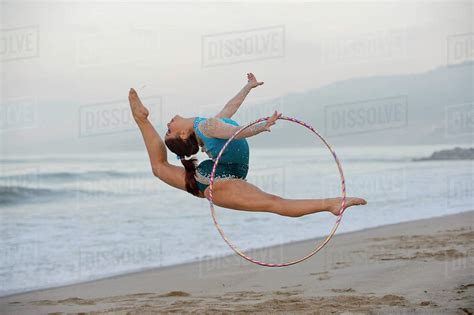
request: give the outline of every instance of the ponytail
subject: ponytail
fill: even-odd
[[[186,173],[185,177],[186,191],[196,196],[200,195],[199,194],[199,190],[194,176],[196,171],[197,159],[193,157],[187,160],[186,161],[186,156],[190,157],[195,154],[199,151],[199,147],[195,133],[193,132],[187,139],[183,139],[179,137],[165,139],[165,143],[168,148],[174,153],[181,157],[181,161],[185,169]]]
[[[184,158],[180,159],[186,171],[185,180],[186,186],[186,190],[190,193],[196,196],[200,195],[199,194],[199,190],[197,184],[197,183],[194,177],[196,170],[197,159],[193,157],[193,158],[187,160]]]

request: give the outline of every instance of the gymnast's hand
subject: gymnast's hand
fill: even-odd
[[[266,123],[263,130],[266,131],[271,132],[270,127],[276,123],[276,120],[282,116],[282,113],[278,113],[276,110],[273,115],[267,119]]]
[[[255,88],[256,87],[264,84],[264,82],[258,82],[253,73],[247,73],[247,75],[248,83],[251,88]]]

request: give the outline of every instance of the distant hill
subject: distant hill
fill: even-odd
[[[473,61],[457,67],[440,67],[424,73],[405,75],[358,78],[338,82],[305,92],[286,95],[282,100],[275,100],[275,104],[284,103],[279,107],[286,115],[301,119],[315,127],[332,143],[346,145],[401,145],[424,144],[473,143],[473,87]],[[252,143],[260,145],[274,145],[279,143],[298,146],[309,144],[314,140],[298,127],[282,122],[270,134],[252,139]]]
[[[414,161],[419,161],[442,160],[474,160],[474,148],[463,148],[457,147],[453,149],[436,151],[428,157],[414,159]]]

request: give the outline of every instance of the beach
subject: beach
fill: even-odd
[[[341,314],[447,314],[474,315],[474,124],[472,1],[296,1],[229,1],[212,3],[201,1],[3,1],[0,40],[0,60],[3,73],[0,106],[0,314]],[[204,191],[208,198],[196,198],[195,179],[216,183]],[[341,217],[337,217],[332,202],[339,197]],[[368,202],[362,206],[352,206],[351,198],[360,198]],[[238,186],[218,181],[240,177]],[[233,166],[245,164],[245,175]],[[201,178],[212,167],[213,178]]]
[[[224,257],[205,259],[195,262],[159,268],[77,284],[7,296],[0,299],[1,314],[52,314],[71,313],[116,314],[189,313],[235,313],[287,314],[471,314],[474,310],[474,210],[461,213],[371,228],[360,231],[338,234],[317,254],[304,262],[285,268],[269,268],[253,264],[234,254]],[[297,242],[256,250],[253,254],[275,259],[301,256],[320,243],[322,239]]]

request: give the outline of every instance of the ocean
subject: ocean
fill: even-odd
[[[1,157],[0,193],[0,296],[81,282],[148,269],[219,257],[234,253],[225,243],[214,225],[207,200],[194,197],[187,193],[168,186],[152,175],[147,156],[145,150],[139,152],[37,156],[5,156]],[[413,162],[413,158],[428,156],[435,150],[454,147],[443,145],[417,146],[336,148],[346,177],[347,195],[362,197],[368,201],[368,206],[347,208],[336,234],[353,231],[384,225],[468,211],[474,208],[473,187],[474,161],[429,161]],[[249,180],[265,191],[289,198],[320,198],[341,196],[340,179],[336,165],[327,148],[295,148],[266,149],[251,148]],[[284,217],[269,213],[258,213],[232,210],[216,207],[217,218],[228,238],[238,247],[252,254],[254,249],[328,235],[337,217],[327,213],[319,213],[297,218]],[[255,257],[270,262],[282,262],[298,258],[289,256],[283,251],[277,249],[262,253],[265,257]],[[236,256],[244,264],[250,263]],[[310,259],[321,259],[318,254]],[[172,163],[179,163],[171,156]],[[205,268],[213,267],[206,262]],[[329,250],[331,243],[323,250]]]

